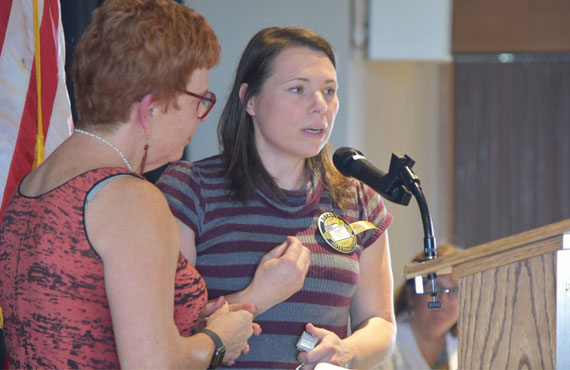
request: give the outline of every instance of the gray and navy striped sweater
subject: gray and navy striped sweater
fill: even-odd
[[[359,257],[362,250],[370,245],[384,232],[391,222],[392,217],[386,210],[378,194],[362,183],[356,181],[353,187],[353,203],[344,210],[338,206],[319,180],[312,178],[304,188],[293,191],[284,191],[288,201],[284,204],[274,201],[268,194],[258,190],[255,198],[245,204],[233,198],[228,182],[224,177],[225,166],[222,157],[218,155],[194,163],[178,162],[170,166],[164,173],[157,184],[165,194],[174,215],[196,232],[197,268],[207,283],[209,300],[241,290],[250,284],[261,257],[290,235],[298,237],[311,252],[311,264],[302,290],[257,317],[255,321],[261,325],[263,333],[250,339],[251,352],[241,356],[232,368],[273,368],[294,369],[298,364],[296,342],[308,322],[332,331],[342,338],[347,336],[350,301],[355,292],[359,274]],[[318,217],[325,212],[334,212],[350,223],[361,220],[368,220],[380,229],[367,231],[358,235],[358,249],[350,254],[341,254],[326,244],[317,227]]]

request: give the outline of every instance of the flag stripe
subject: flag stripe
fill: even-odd
[[[5,38],[7,26],[8,24],[10,11],[12,6],[12,0],[2,0],[4,1],[0,1],[0,47],[2,46]]]
[[[52,110],[58,86],[58,77],[59,71],[57,58],[58,54],[57,50],[59,15],[59,5],[58,0],[44,0],[40,29],[42,90],[41,94],[43,117],[43,130],[45,139],[50,126]],[[21,178],[31,170],[34,157],[35,139],[37,132],[38,109],[37,104],[35,63],[32,63],[24,106],[20,121],[20,126],[4,191],[1,214],[8,200]]]
[[[58,39],[57,46],[57,54],[56,58],[57,63],[59,80],[53,105],[49,127],[45,141],[45,155],[47,156],[66,139],[72,134],[74,124],[71,112],[71,105],[67,89],[66,81],[65,64],[66,57],[65,42],[63,27],[61,21],[61,7],[58,6],[58,16],[57,35]]]
[[[27,91],[32,67],[34,53],[32,32],[32,1],[14,1],[11,8],[0,59],[0,84],[0,121],[1,125],[0,146],[0,189],[4,194],[8,193],[5,188],[19,130],[19,126],[27,95]],[[5,202],[1,202],[4,208]]]

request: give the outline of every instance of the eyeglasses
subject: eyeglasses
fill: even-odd
[[[216,102],[216,96],[213,92],[209,91],[204,95],[197,94],[187,91],[183,91],[189,95],[201,99],[201,100],[197,107],[197,115],[198,119],[202,119],[206,117],[214,106]]]

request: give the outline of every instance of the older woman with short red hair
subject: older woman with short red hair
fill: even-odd
[[[73,70],[79,119],[75,132],[40,166],[23,179],[8,205],[0,226],[0,303],[5,313],[5,335],[11,368],[196,368],[217,367],[222,361],[230,365],[243,352],[248,352],[247,339],[260,328],[252,323],[254,305],[229,306],[222,298],[206,307],[207,292],[204,280],[180,252],[179,229],[162,193],[140,175],[178,158],[194,134],[198,122],[206,120],[216,96],[208,90],[208,72],[220,59],[220,48],[215,34],[201,15],[171,0],[109,0],[94,12],[92,21],[75,50]]]

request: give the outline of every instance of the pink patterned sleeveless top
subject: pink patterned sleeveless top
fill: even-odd
[[[81,174],[55,189],[39,197],[26,197],[17,192],[12,196],[0,224],[0,305],[4,311],[4,331],[10,368],[120,368],[116,349],[110,312],[104,285],[103,262],[87,240],[84,221],[84,210],[87,194],[94,185],[107,178],[129,172],[119,168],[102,168]],[[199,328],[200,317],[207,300],[206,286],[202,278],[180,253],[178,261],[175,282],[175,305],[174,320],[182,336],[190,336]]]

